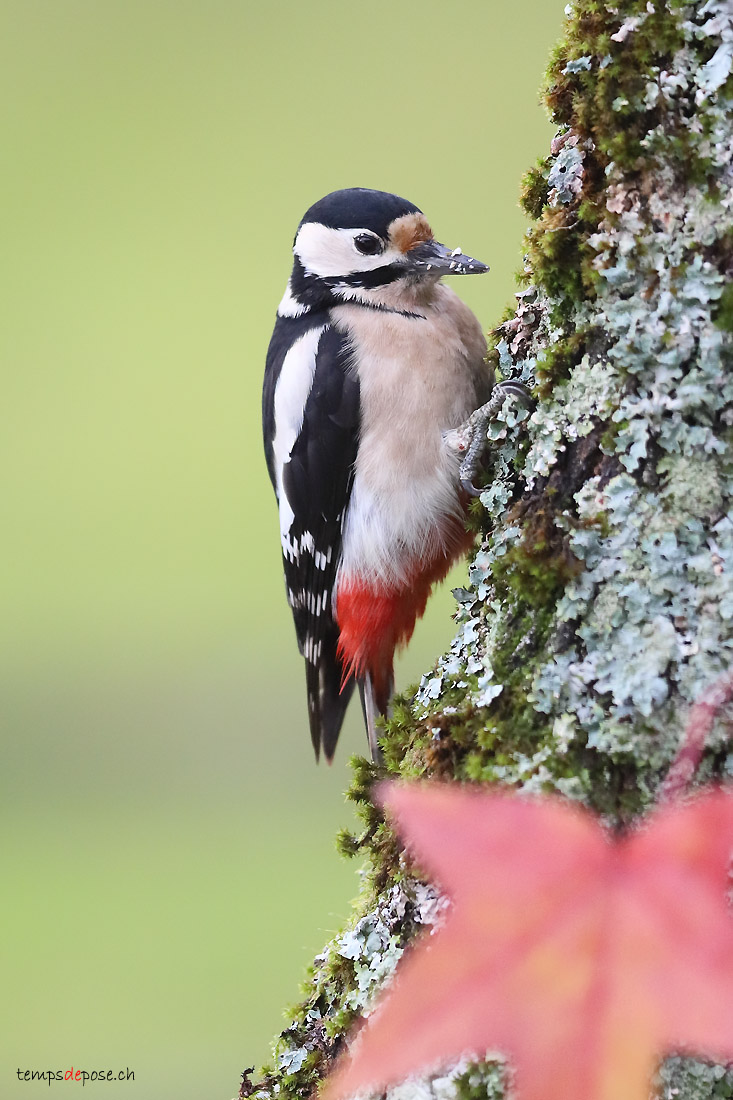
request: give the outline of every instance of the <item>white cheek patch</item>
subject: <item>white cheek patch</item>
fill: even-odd
[[[306,404],[312,387],[316,364],[316,354],[320,338],[326,327],[322,326],[308,331],[296,341],[286,354],[275,389],[274,400],[274,417],[276,429],[272,445],[273,451],[282,538],[286,539],[294,518],[294,514],[283,488],[283,470],[290,457],[294,445],[302,426]]]
[[[357,229],[336,229],[312,222],[302,225],[295,240],[294,251],[308,273],[324,278],[344,276],[357,272],[370,271],[405,259],[403,254],[394,246],[377,255],[360,255],[354,244],[354,238],[364,231]]]

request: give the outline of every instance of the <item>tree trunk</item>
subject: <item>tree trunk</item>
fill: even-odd
[[[529,422],[518,423],[516,409],[493,427],[487,486],[475,516],[483,541],[469,572],[470,587],[458,591],[458,636],[414,697],[398,699],[385,738],[385,771],[392,777],[442,777],[564,793],[591,806],[616,823],[627,823],[651,803],[673,755],[690,705],[733,662],[732,377],[733,271],[733,2],[718,0],[701,3],[580,0],[569,8],[565,35],[551,62],[545,99],[558,129],[550,154],[524,181],[523,204],[535,221],[528,235],[525,282],[515,313],[494,332],[493,358],[499,375],[533,384],[539,403]],[[361,837],[341,837],[344,850],[368,854],[371,869],[358,919],[317,958],[292,1024],[278,1040],[276,1067],[254,1086],[246,1079],[242,1095],[308,1097],[416,930],[434,921],[442,900],[412,876],[393,836],[368,798],[376,770],[360,762],[352,791],[365,821]],[[404,1097],[482,1097],[503,1091],[501,1065],[459,1065],[392,1090]],[[659,1073],[663,1094],[687,1098],[733,1096],[733,1071],[672,1057]],[[714,727],[698,776],[701,781],[733,770],[724,712]]]

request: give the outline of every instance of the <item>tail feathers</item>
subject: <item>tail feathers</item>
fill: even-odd
[[[375,690],[370,673],[366,672],[364,676],[358,680],[360,697],[372,760],[375,764],[381,762],[382,754],[378,742],[376,723],[379,716],[386,716],[388,708],[388,701],[393,691],[393,677],[390,677],[390,681],[380,693]]]
[[[353,693],[355,682],[352,676],[342,684],[342,666],[336,655],[334,645],[333,652],[328,652],[328,646],[316,664],[306,659],[306,684],[311,737],[317,762],[322,748],[327,762],[332,762],[346,710]]]

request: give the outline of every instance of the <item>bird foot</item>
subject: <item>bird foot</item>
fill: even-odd
[[[526,409],[534,409],[535,402],[524,385],[515,381],[499,382],[494,388],[489,401],[471,414],[465,422],[445,434],[446,444],[458,454],[463,456],[459,472],[460,485],[469,496],[478,497],[483,490],[476,487],[473,483],[473,479],[478,471],[487,442],[487,427],[496,418],[507,397],[515,397]]]

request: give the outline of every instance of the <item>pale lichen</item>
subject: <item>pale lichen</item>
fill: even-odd
[[[554,722],[558,715],[572,716],[575,744],[613,759],[624,753],[644,773],[659,771],[674,752],[686,708],[731,660],[733,527],[729,513],[733,476],[730,442],[733,345],[730,332],[716,324],[716,311],[730,274],[733,231],[733,127],[728,96],[722,94],[733,67],[731,8],[720,0],[699,7],[681,4],[636,11],[607,9],[604,36],[619,47],[663,15],[678,49],[660,66],[649,44],[647,79],[624,88],[626,106],[642,113],[664,104],[640,139],[633,169],[602,156],[603,183],[585,181],[585,167],[604,135],[565,125],[546,164],[547,209],[593,200],[598,219],[582,244],[593,291],[560,310],[543,284],[531,289],[536,333],[519,345],[502,337],[496,349],[503,375],[542,375],[543,365],[568,336],[583,337],[583,352],[545,396],[528,424],[529,446],[517,475],[518,436],[498,427],[492,482],[481,497],[493,524],[470,570],[470,587],[460,593],[458,620],[462,627],[450,650],[418,692],[417,704],[439,710],[443,686],[475,673],[477,682],[466,694],[467,706],[490,707],[505,687],[497,676],[496,641],[515,635],[519,608],[538,604],[536,587],[528,586],[525,556],[533,516],[542,510],[558,540],[579,564],[577,574],[549,592],[541,607],[551,615],[523,675],[526,702]],[[706,171],[704,179],[690,180],[669,150],[681,133]],[[561,66],[562,75],[579,78],[613,55],[586,51]],[[569,474],[579,442],[603,427],[590,467]],[[496,777],[526,783],[527,752],[503,764]],[[536,775],[545,773],[552,752],[542,732],[534,758]],[[575,32],[592,18],[586,4],[574,7]],[[609,95],[612,112],[618,110],[622,80],[616,77],[618,95]],[[544,233],[573,229],[566,223],[544,227]],[[517,508],[517,500],[535,491],[530,506]],[[551,574],[553,547],[548,548],[546,566]],[[598,40],[597,5],[591,5]]]

